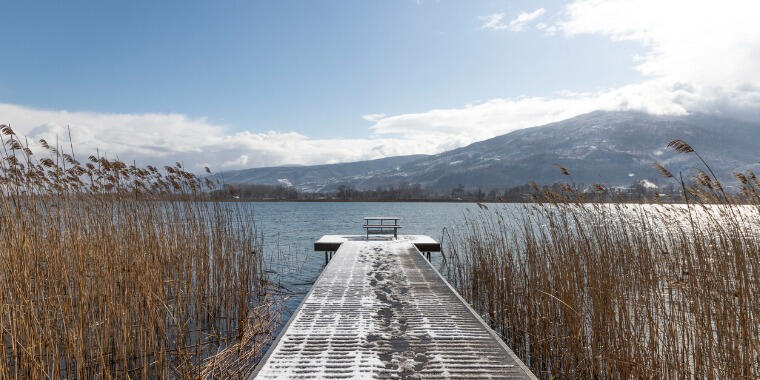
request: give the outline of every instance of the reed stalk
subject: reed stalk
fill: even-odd
[[[646,204],[625,204],[612,199],[595,203],[584,202],[584,194],[567,185],[559,192],[535,193],[536,204],[521,206],[520,211],[484,210],[467,214],[465,228],[448,232],[444,242],[448,257],[446,271],[451,282],[540,378],[760,378],[760,207],[757,176],[750,171],[734,175],[743,187],[729,195],[708,167],[683,182],[684,204],[659,204],[655,199]],[[684,155],[695,151],[681,140],[672,144]],[[657,165],[662,174],[675,179],[664,167]]]
[[[45,152],[38,158],[24,141],[7,126],[0,126],[3,147],[0,151],[0,239],[4,246],[0,253],[0,379],[175,378],[235,377],[250,370],[270,339],[277,320],[262,261],[262,247],[250,213],[237,204],[210,201],[206,195],[215,185],[183,169],[181,163],[161,170],[151,166],[143,168],[98,156],[91,156],[83,163],[76,159],[74,152],[39,141]]]

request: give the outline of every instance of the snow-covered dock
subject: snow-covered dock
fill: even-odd
[[[336,253],[252,376],[260,379],[323,378],[499,378],[536,379],[533,375],[495,333],[489,328],[425,259],[412,239],[400,239],[387,240],[346,239],[340,243]],[[325,236],[325,242],[335,239]]]
[[[369,239],[373,240],[392,240],[410,242],[421,252],[440,252],[441,248],[440,244],[429,236],[423,235],[400,235],[396,238],[386,237],[373,237]],[[343,243],[349,241],[367,241],[366,235],[325,235],[314,243],[314,251],[329,251],[336,252]]]

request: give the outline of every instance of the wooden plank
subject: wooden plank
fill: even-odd
[[[384,241],[344,241],[336,253],[252,376],[264,379],[320,378],[536,378],[423,257],[410,240],[389,240]]]

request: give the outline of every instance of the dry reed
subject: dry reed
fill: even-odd
[[[0,253],[0,378],[240,378],[250,371],[269,339],[278,317],[268,293],[261,248],[250,214],[238,205],[207,201],[205,193],[214,185],[184,170],[180,164],[160,170],[151,166],[142,168],[94,155],[81,164],[72,151],[40,141],[45,157],[36,158],[26,143],[7,126],[0,126],[2,141],[0,171],[0,235],[4,248]]]
[[[709,174],[699,170],[690,181],[678,181],[684,190],[684,204],[661,204],[583,203],[584,195],[567,185],[562,192],[536,193],[537,204],[522,207],[519,212],[483,211],[468,215],[465,229],[447,236],[448,274],[451,281],[539,377],[548,378],[760,378],[760,183],[752,171],[735,175],[742,187],[740,191],[729,195],[707,165],[698,157]],[[670,145],[684,155],[697,153],[680,139]],[[654,166],[667,177],[676,178],[661,165]]]

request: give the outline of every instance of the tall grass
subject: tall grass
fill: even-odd
[[[468,301],[501,333],[507,342],[540,378],[760,378],[760,203],[758,179],[752,171],[735,175],[742,187],[740,193],[728,194],[707,165],[690,180],[677,179],[662,166],[655,165],[664,175],[675,179],[684,190],[684,204],[625,204],[614,202],[583,204],[584,194],[567,185],[562,192],[536,193],[537,204],[525,206],[518,212],[488,210],[469,215],[465,229],[450,234],[445,241],[449,255],[447,275]],[[683,154],[697,153],[682,141],[670,145]]]
[[[94,155],[81,164],[70,147],[52,146],[42,139],[43,157],[36,157],[26,143],[7,126],[0,126],[2,141],[0,171],[0,275],[0,378],[175,378],[242,377],[253,365],[269,340],[277,317],[267,292],[267,278],[263,269],[261,246],[249,214],[234,203],[229,204],[207,201],[205,194],[214,185],[184,170],[180,164],[160,170],[150,166],[142,168]]]

